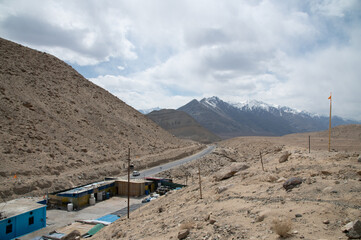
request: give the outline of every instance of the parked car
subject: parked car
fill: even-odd
[[[137,171],[133,171],[132,175],[135,176],[140,176],[140,173]]]

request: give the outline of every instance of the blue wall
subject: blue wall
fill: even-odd
[[[4,219],[0,221],[0,240],[7,240],[27,234],[42,228],[46,227],[46,205],[37,209],[27,212],[21,214],[10,218]],[[12,232],[7,234],[6,231],[8,225],[12,225]],[[33,223],[31,225],[31,219],[33,219]]]

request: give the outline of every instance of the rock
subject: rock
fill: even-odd
[[[232,186],[232,184],[228,184],[228,185],[216,187],[215,192],[219,194],[225,191],[230,187]]]
[[[320,172],[324,175],[328,176],[332,174],[331,172],[324,170],[323,170]]]
[[[256,222],[261,222],[265,219],[265,215],[259,215],[256,220]]]
[[[287,151],[283,153],[279,159],[279,163],[282,163],[288,161],[288,158],[291,154]]]
[[[270,182],[272,183],[277,181],[278,177],[277,175],[269,174],[265,176],[265,181]]]
[[[341,228],[342,232],[348,232],[351,228],[352,230],[352,228],[354,224],[354,222],[350,222],[348,223]]]
[[[361,163],[361,155],[359,155],[357,159],[358,162]]]
[[[286,181],[287,179],[283,177],[280,178],[275,182],[280,183]]]
[[[210,215],[209,219],[209,223],[212,224],[213,224],[217,221],[216,220],[213,215]]]
[[[330,193],[333,189],[332,187],[327,187],[323,189],[322,192],[326,193]]]
[[[215,180],[218,181],[224,180],[230,178],[236,174],[238,172],[249,168],[249,166],[244,164],[232,164],[232,165],[218,173],[214,176]]]
[[[330,222],[328,219],[326,220],[325,221],[324,219],[323,224],[329,224]]]
[[[189,233],[189,229],[183,229],[179,231],[178,234],[178,239],[184,239],[188,236],[190,232]]]
[[[283,186],[286,190],[290,190],[299,185],[302,184],[302,178],[298,177],[292,177],[290,178],[284,182]]]
[[[299,218],[302,217],[302,214],[295,214],[295,217]]]
[[[347,236],[351,239],[357,239],[361,238],[361,222],[360,220],[356,220],[354,221],[349,223],[345,225],[342,229],[342,231],[346,233]]]
[[[78,230],[74,230],[68,234],[64,237],[63,236],[62,240],[73,240],[80,239],[81,234]]]

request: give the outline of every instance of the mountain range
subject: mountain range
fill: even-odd
[[[203,143],[209,143],[221,140],[221,138],[211,132],[202,126],[193,118],[188,114],[186,112],[169,109],[164,109],[158,110],[153,111],[146,116],[151,119],[160,126],[174,135],[180,138],[185,139],[191,139]]]
[[[259,101],[253,100],[241,103],[230,103],[222,100],[215,96],[208,98],[204,98],[199,101],[195,99],[176,110],[182,111],[188,114],[192,117],[202,126],[218,136],[224,139],[240,136],[279,136],[294,133],[308,132],[315,131],[319,131],[327,129],[329,125],[329,117],[308,113],[304,111],[300,111],[284,106],[275,106]],[[340,125],[351,124],[359,124],[359,122],[348,120],[336,116],[332,116],[332,127]]]

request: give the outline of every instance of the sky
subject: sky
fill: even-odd
[[[105,89],[136,109],[147,109],[156,107],[176,109],[194,99],[216,96],[225,101],[242,102],[251,99],[325,115],[329,114],[329,96],[332,91],[333,114],[347,118],[361,121],[361,0],[289,0],[285,1],[259,0],[196,0],[134,0],[128,1],[98,0],[0,0],[0,37],[52,54],[66,62],[88,79]]]

